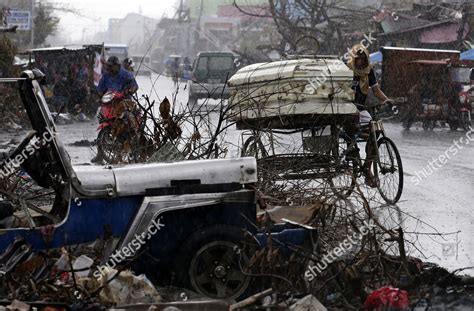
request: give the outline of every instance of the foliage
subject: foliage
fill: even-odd
[[[16,48],[7,35],[0,35],[0,76],[8,77],[14,74],[13,64],[14,58],[16,52]]]
[[[35,8],[33,24],[34,28],[34,36],[33,40],[34,42],[34,46],[40,46],[46,42],[46,38],[51,35],[55,34],[59,26],[60,18],[54,15],[54,13],[57,9],[57,8],[44,1],[41,2],[37,1]],[[19,47],[25,47],[30,45],[31,41],[31,31],[17,31],[17,32],[14,38],[16,42]],[[2,20],[2,16],[5,20],[5,16],[8,12],[8,9],[0,10],[0,23]],[[25,10],[29,10],[29,8],[22,8]]]
[[[369,8],[359,9],[348,9],[341,5],[341,1],[337,0],[267,0],[267,5],[257,10],[247,5],[249,0],[233,0],[233,5],[242,13],[248,16],[259,18],[270,18],[282,39],[273,49],[280,51],[280,54],[337,54],[341,52],[345,52],[346,46],[351,46],[346,39],[345,34],[356,31],[360,31],[366,28],[366,23],[373,11]]]
[[[0,8],[0,23],[2,26],[6,26],[6,17],[8,16],[9,12],[9,8],[5,7],[1,7],[3,8]]]
[[[48,36],[54,34],[57,30],[60,19],[52,14],[54,10],[50,7],[39,2],[36,12],[36,16],[34,20],[34,44],[35,46],[43,44]]]

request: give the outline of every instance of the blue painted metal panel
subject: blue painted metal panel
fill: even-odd
[[[291,256],[292,252],[289,246],[294,245],[298,246],[302,246],[308,236],[309,232],[307,230],[299,228],[295,229],[285,229],[277,232],[273,232],[273,227],[270,235],[273,240],[273,247],[281,249],[281,253],[285,256]],[[268,242],[268,234],[263,233],[259,233],[255,235],[257,240],[262,248],[267,246]]]
[[[474,49],[471,49],[466,51],[462,53],[461,52],[460,59],[463,60],[474,60]]]
[[[123,197],[125,198],[103,199],[81,199],[80,203],[72,201],[70,203],[70,212],[66,221],[56,227],[51,241],[45,241],[39,229],[14,229],[0,235],[0,252],[2,252],[13,242],[16,237],[24,238],[35,249],[40,250],[84,243],[92,242],[104,234],[104,229],[107,225],[114,237],[122,237],[126,233],[136,214],[143,199],[142,197]]]

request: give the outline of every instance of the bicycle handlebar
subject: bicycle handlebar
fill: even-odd
[[[398,107],[397,105],[394,105],[392,101],[388,100],[384,102],[380,102],[370,105],[366,105],[365,108],[368,109],[378,108],[382,106],[387,103],[390,107],[394,114],[394,115],[398,115],[399,112]]]

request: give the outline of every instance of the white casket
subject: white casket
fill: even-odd
[[[339,59],[332,57],[323,57],[314,59],[302,59],[253,64],[241,69],[227,82],[232,91],[229,101],[231,117],[236,121],[238,129],[259,128],[305,128],[338,124],[346,122],[358,122],[358,111],[353,103],[354,92],[351,88],[353,76],[352,71]]]

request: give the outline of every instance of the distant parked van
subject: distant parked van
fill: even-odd
[[[106,58],[107,59],[111,56],[116,56],[118,57],[120,62],[121,62],[126,58],[128,57],[128,46],[125,44],[104,44],[105,59]]]
[[[151,58],[148,56],[139,55],[135,55],[131,57],[133,61],[134,65],[134,70],[136,73],[136,75],[140,75],[151,76],[152,71],[152,67]]]
[[[228,99],[231,93],[226,85],[227,80],[237,71],[236,58],[232,52],[200,52],[197,56],[194,62],[192,71],[191,80],[189,80],[189,98],[188,105],[195,106],[198,99],[206,98],[221,99],[219,98]]]

